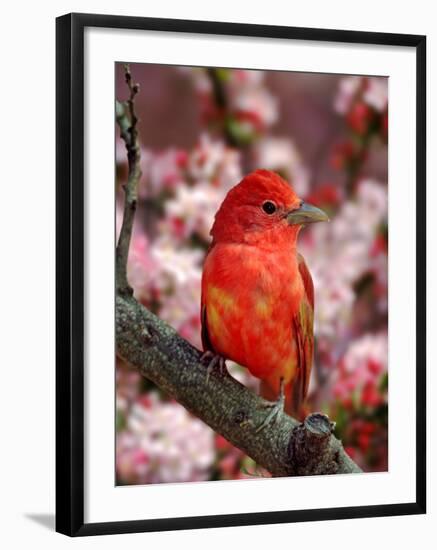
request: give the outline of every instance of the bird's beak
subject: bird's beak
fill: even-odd
[[[324,221],[329,221],[327,214],[320,209],[312,205],[302,202],[299,208],[293,210],[288,213],[286,217],[287,221],[289,225],[296,225],[305,224]]]

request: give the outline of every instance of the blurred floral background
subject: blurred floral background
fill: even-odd
[[[141,163],[143,174],[139,190],[139,201],[128,265],[128,277],[138,300],[175,328],[196,347],[200,348],[200,287],[202,264],[210,239],[209,232],[215,213],[228,190],[250,171],[259,167],[276,171],[287,179],[301,197],[326,210],[332,219],[331,224],[317,224],[302,231],[299,246],[313,276],[316,295],[315,322],[316,351],[308,402],[308,411],[324,411],[336,422],[336,436],[342,439],[347,452],[366,471],[387,471],[387,389],[387,177],[388,83],[386,78],[212,68],[195,68],[131,64],[131,73],[141,89],[136,101],[140,121]],[[116,445],[116,473],[118,485],[250,478],[269,475],[261,471],[253,461],[118,359],[116,367],[117,440]],[[122,187],[127,175],[126,151],[116,128],[117,230],[121,225]],[[256,391],[258,383],[243,367],[227,362],[231,374]],[[121,64],[116,65],[116,97],[122,101],[128,97]]]

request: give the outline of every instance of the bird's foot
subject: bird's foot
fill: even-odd
[[[264,420],[256,430],[256,434],[261,431],[271,423],[276,424],[284,410],[285,401],[284,384],[283,378],[281,379],[280,386],[280,392],[278,400],[274,402],[268,402],[262,405],[262,409],[263,408],[271,409]]]
[[[200,362],[207,365],[207,375],[206,382],[208,385],[209,378],[212,371],[215,370],[222,376],[227,375],[227,370],[225,361],[225,357],[215,354],[211,351],[205,351],[200,358]]]

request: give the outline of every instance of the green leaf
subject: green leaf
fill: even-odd
[[[218,79],[222,82],[226,82],[229,80],[230,76],[230,71],[229,69],[221,68],[216,68],[215,70],[215,74],[216,74]]]
[[[126,418],[124,414],[120,411],[117,411],[116,414],[116,430],[117,432],[121,431],[126,428]]]
[[[338,437],[343,438],[343,434],[347,425],[348,419],[348,415],[346,410],[339,401],[336,406],[336,414],[334,419],[336,423],[336,433]]]
[[[384,393],[388,391],[388,374],[387,372],[383,374],[379,383],[379,389],[380,393]]]
[[[247,145],[251,143],[255,140],[256,136],[256,132],[252,130],[247,128],[247,126],[240,124],[236,119],[232,117],[228,117],[225,122],[227,129],[237,143],[241,145]]]

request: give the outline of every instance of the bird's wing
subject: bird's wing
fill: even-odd
[[[294,315],[291,321],[293,326],[292,332],[297,351],[298,364],[294,378],[284,387],[285,399],[285,411],[290,415],[296,418],[302,417],[302,405],[307,394],[312,366],[313,356],[314,339],[313,335],[314,289],[312,279],[303,257],[298,253],[298,264],[299,272],[303,282],[304,288],[304,294],[302,298],[298,312]],[[275,380],[261,380],[260,389],[260,395],[266,399],[274,402],[278,397],[279,383],[275,376]]]
[[[313,359],[314,337],[313,331],[314,309],[314,289],[311,275],[302,256],[298,253],[298,264],[299,270],[304,286],[305,291],[298,312],[294,316],[292,321],[293,325],[293,333],[296,345],[298,357],[298,364],[296,374],[292,382],[292,386],[291,391],[286,392],[286,412],[298,414],[307,394],[309,383]]]
[[[212,345],[208,331],[208,327],[206,305],[206,301],[203,286],[203,280],[202,282],[201,305],[201,336],[203,351],[210,351],[216,353]],[[207,258],[214,246],[214,244],[211,244],[208,250],[205,259],[205,263]]]
[[[204,302],[202,296],[201,311],[201,336],[203,351],[210,351],[216,353],[213,347],[209,336],[206,309],[206,305]]]

